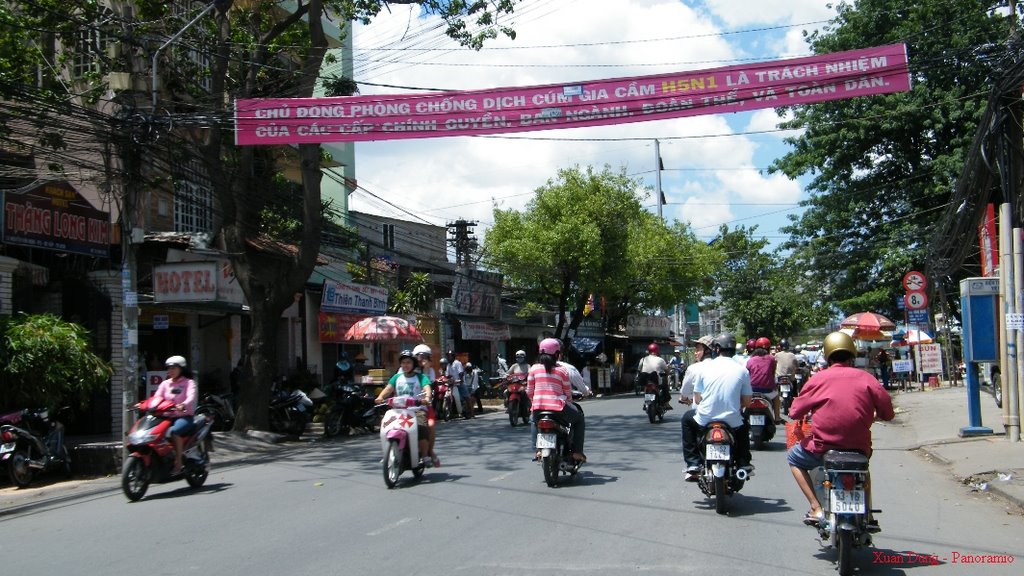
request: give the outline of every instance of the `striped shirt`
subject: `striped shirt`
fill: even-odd
[[[555,365],[549,374],[543,365],[538,363],[531,367],[527,376],[527,394],[531,400],[531,408],[535,411],[548,411],[561,412],[565,406],[567,399],[571,398],[572,391],[569,376],[565,368]]]

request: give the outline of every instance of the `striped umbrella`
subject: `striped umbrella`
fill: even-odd
[[[386,341],[421,342],[423,338],[414,325],[403,318],[391,316],[375,316],[362,319],[351,326],[341,339],[348,341]]]
[[[849,316],[840,323],[840,328],[848,328],[861,331],[868,333],[886,331],[891,331],[895,329],[895,323],[886,317],[882,315],[872,312],[861,312]]]

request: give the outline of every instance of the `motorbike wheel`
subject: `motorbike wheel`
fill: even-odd
[[[454,402],[453,398],[446,397],[443,402],[441,414],[444,421],[448,421],[454,418]]]
[[[186,474],[186,481],[191,487],[196,488],[202,487],[208,476],[208,470],[206,465],[192,464]]]
[[[516,427],[519,416],[519,400],[517,399],[515,400],[510,400],[508,406],[508,414],[511,427]]]
[[[654,424],[657,416],[657,410],[653,402],[648,407],[647,412],[650,424]]]
[[[545,481],[549,487],[555,487],[557,484],[559,464],[558,460],[559,460],[557,450],[552,450],[550,454],[542,458],[542,465]]]
[[[765,443],[763,439],[763,435],[759,434],[753,440],[753,448],[759,451],[763,450]]]
[[[17,450],[11,454],[9,465],[9,475],[11,482],[19,488],[25,488],[31,483],[33,476],[33,471],[29,466],[27,453],[23,450]]]
[[[271,414],[269,421],[269,426],[272,432],[281,433],[287,433],[288,423],[286,420],[282,420],[279,416],[275,414]]]
[[[726,500],[727,496],[726,481],[725,477],[714,477],[715,497],[715,503],[716,513],[721,514],[726,514]]]
[[[324,423],[324,437],[330,438],[342,434],[344,427],[341,422],[341,417],[337,415],[330,415]]]
[[[840,576],[851,576],[854,572],[852,559],[853,551],[853,532],[849,530],[843,530],[836,527],[838,531],[838,564],[837,569]]]
[[[124,493],[129,500],[133,502],[140,500],[145,494],[148,488],[150,481],[150,472],[146,467],[142,459],[135,456],[130,456],[124,463],[122,478],[122,488]]]
[[[401,461],[402,457],[398,441],[392,439],[388,444],[383,463],[383,473],[385,483],[390,490],[396,486],[402,471],[401,466]]]

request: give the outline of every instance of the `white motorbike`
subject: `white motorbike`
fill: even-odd
[[[383,474],[385,483],[388,488],[394,488],[404,470],[411,470],[415,479],[421,478],[426,468],[433,464],[428,454],[420,454],[416,413],[426,409],[417,398],[410,396],[395,396],[387,399],[386,404],[389,408],[383,418],[380,430],[380,437],[383,456]]]

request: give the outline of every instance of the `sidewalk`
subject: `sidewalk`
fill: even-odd
[[[959,438],[959,430],[968,424],[965,387],[932,388],[915,392],[899,392],[892,394],[897,416],[893,422],[875,425],[900,428],[899,439],[889,437],[877,443],[876,448],[919,450],[929,457],[947,466],[957,480],[976,489],[997,495],[1024,511],[1024,442],[1012,443],[1005,438],[1001,413],[987,389],[981,389],[982,424],[994,430],[991,436]]]

